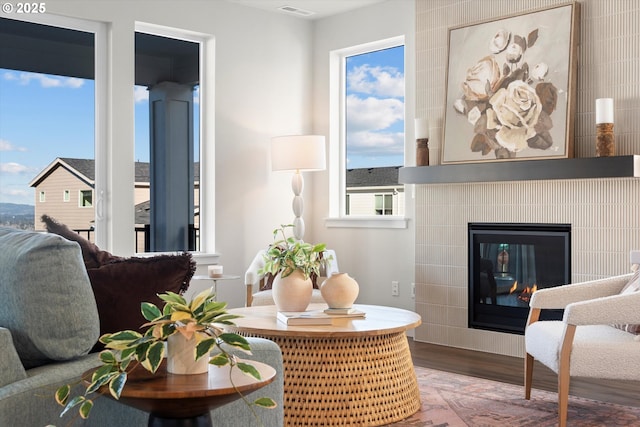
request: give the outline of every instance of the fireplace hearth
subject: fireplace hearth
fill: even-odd
[[[566,224],[478,223],[468,223],[469,327],[504,332],[523,334],[529,310],[528,304],[532,293],[539,289],[557,286],[569,283],[571,275],[570,245],[571,226]],[[544,319],[562,319],[562,309],[544,312]]]

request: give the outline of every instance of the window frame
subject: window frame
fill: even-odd
[[[403,35],[389,38],[331,51],[329,61],[330,112],[329,139],[330,146],[328,163],[329,177],[329,217],[325,219],[325,226],[330,227],[363,228],[389,228],[404,229],[408,228],[408,220],[407,216],[393,215],[355,216],[347,214],[346,197],[346,125],[345,121],[346,113],[346,58],[352,56],[400,46],[405,46],[404,62],[405,66],[405,94],[407,90],[406,72],[407,58],[407,43]],[[407,110],[406,105],[407,99],[405,95],[405,118],[404,124],[405,134],[405,151],[404,158],[407,158],[406,148],[407,132]]]
[[[63,202],[68,203],[66,202],[70,202],[70,190],[63,190]]]

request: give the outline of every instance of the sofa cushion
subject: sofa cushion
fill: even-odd
[[[636,292],[640,290],[640,269],[636,266],[634,266],[635,272],[627,283],[620,292],[621,295]],[[634,334],[640,334],[640,324],[616,324],[612,326]]]
[[[196,265],[190,253],[171,255],[159,255],[147,257],[120,258],[96,268],[87,269],[97,304],[100,320],[100,334],[111,333],[123,330],[138,330],[146,321],[141,313],[141,302],[150,302],[160,307],[165,303],[156,295],[169,291],[180,294],[186,290],[195,271]],[[97,343],[95,350],[102,348],[102,343]]]
[[[0,227],[0,294],[2,298],[0,305],[0,325],[11,331],[16,350],[23,364],[27,369],[54,361],[69,360],[88,353],[99,337],[99,322],[96,304],[78,243],[72,242],[54,234],[32,232]]]
[[[48,232],[60,235],[68,240],[75,241],[80,245],[84,262],[87,268],[96,268],[106,263],[119,258],[106,251],[101,250],[94,244],[69,228],[64,224],[60,223],[51,217],[45,214],[40,217]]]
[[[10,332],[8,329],[0,327],[0,353],[2,357],[0,357],[0,388],[6,385],[11,384],[17,381],[27,378],[26,372],[15,349]]]

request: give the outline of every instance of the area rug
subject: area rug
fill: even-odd
[[[524,400],[524,387],[424,368],[416,367],[416,372],[419,384],[422,405],[418,412],[405,420],[392,424],[393,427],[557,427],[557,397],[555,393],[533,389],[531,400]],[[570,396],[569,403],[568,423],[569,427],[640,426],[640,408],[624,406]]]

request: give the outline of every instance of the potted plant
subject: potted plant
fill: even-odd
[[[265,264],[259,271],[259,275],[269,273],[275,276],[272,287],[274,301],[279,311],[304,311],[310,302],[313,289],[311,278],[312,274],[319,275],[320,267],[329,260],[323,258],[322,253],[326,248],[326,244],[322,243],[314,245],[291,237],[287,237],[285,229],[293,227],[293,224],[283,225],[273,231],[274,242],[267,249],[264,256]]]
[[[101,365],[93,374],[84,394],[70,399],[71,385],[61,386],[56,392],[55,397],[57,402],[64,407],[61,416],[78,405],[81,418],[87,419],[94,404],[89,395],[98,391],[101,387],[106,386],[113,397],[119,399],[127,380],[127,374],[139,364],[153,374],[157,371],[166,353],[169,353],[167,366],[171,365],[172,339],[177,337],[193,344],[193,348],[190,354],[194,362],[201,360],[208,361],[205,357],[215,349],[219,350],[205,365],[205,373],[209,364],[221,366],[229,365],[259,380],[261,374],[249,363],[241,361],[224,349],[222,343],[249,353],[250,345],[244,337],[233,333],[225,333],[218,325],[233,325],[232,319],[240,317],[226,312],[226,302],[217,302],[212,288],[199,293],[189,303],[180,295],[170,292],[158,295],[165,303],[162,310],[153,304],[145,302],[141,304],[141,310],[144,317],[148,322],[141,326],[147,328],[144,333],[128,330],[102,335],[99,340],[107,347],[100,354]],[[261,407],[272,408],[277,405],[271,398],[261,398],[252,403]],[[169,341],[166,347],[164,341]]]

